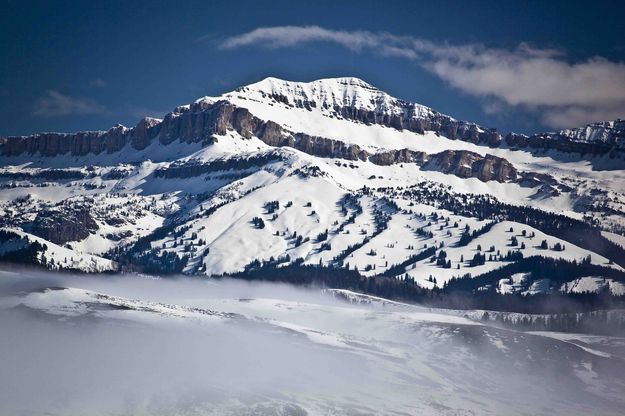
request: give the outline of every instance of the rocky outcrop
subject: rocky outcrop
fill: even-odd
[[[404,149],[377,153],[370,156],[368,161],[380,165],[390,165],[400,163],[416,163],[426,170],[433,170],[466,178],[474,177],[486,182],[493,180],[499,182],[518,181],[518,173],[515,167],[506,159],[488,154],[483,156],[475,152],[458,150],[458,151],[449,150],[433,154]]]
[[[85,239],[92,233],[98,230],[97,224],[86,207],[63,207],[58,209],[42,210],[36,217],[31,228],[32,233],[56,244],[62,244],[72,241],[79,241]]]
[[[80,170],[68,169],[46,169],[30,171],[8,171],[0,169],[0,179],[23,180],[50,180],[54,181],[73,180],[77,180],[86,178],[87,174]]]
[[[163,120],[144,118],[132,130],[118,125],[106,132],[84,132],[72,134],[58,133],[46,133],[29,136],[16,136],[4,138],[0,143],[2,155],[34,154],[39,153],[44,156],[54,156],[68,153],[75,155],[98,154],[102,152],[112,153],[122,149],[129,141],[136,150],[145,149],[156,137],[164,146],[178,140],[182,142],[205,142],[215,135],[223,135],[230,127],[246,138],[256,136],[271,146],[292,146],[303,149],[313,149],[325,154],[331,153],[336,145],[326,139],[316,138],[302,134],[295,138],[275,122],[260,120],[244,108],[237,107],[227,101],[213,101],[201,100],[192,104],[176,108],[174,112],[167,114]],[[496,146],[501,142],[501,136],[494,129],[484,130],[475,124],[458,121],[436,112],[424,113],[420,105],[395,100],[401,108],[398,114],[393,114],[379,110],[370,110],[349,106],[335,106],[331,109],[336,116],[368,124],[378,124],[400,130],[406,129],[414,132],[434,131],[449,138]],[[316,102],[297,100],[291,104],[286,96],[275,95],[267,98],[297,107],[311,109],[317,106]],[[339,151],[353,160],[364,158],[359,148],[345,148],[339,146]]]
[[[9,139],[3,148],[3,154],[40,153],[51,156],[67,153],[82,155],[90,153],[97,154],[104,151],[109,153],[122,149],[128,141],[137,150],[145,149],[156,138],[165,146],[175,141],[208,143],[216,135],[225,135],[228,130],[234,130],[244,138],[257,137],[268,145],[278,147],[289,146],[313,156],[367,161],[384,166],[397,163],[416,163],[429,169],[433,168],[462,177],[475,177],[484,181],[496,180],[501,182],[516,179],[516,171],[512,165],[503,159],[489,155],[483,157],[476,153],[465,151],[449,151],[431,155],[406,149],[370,154],[354,144],[349,144],[338,140],[289,131],[272,121],[264,121],[251,114],[249,110],[234,105],[227,101],[208,102],[202,100],[188,106],[180,107],[161,120],[144,118],[132,130],[117,126],[107,132],[79,133],[72,135],[49,134]],[[471,141],[478,143],[485,141],[494,144],[499,136],[495,131],[484,132],[475,125],[457,122],[449,118],[429,119],[402,118],[381,116],[375,112],[365,112],[341,110],[343,116],[367,122],[377,122],[395,128],[408,128],[420,131],[435,129],[444,130],[448,137]],[[156,173],[165,177],[183,177],[194,176],[217,169],[228,169],[236,165],[222,166],[216,162],[214,169],[201,164],[174,165]],[[240,165],[245,167],[247,162],[241,160]]]
[[[314,155],[340,157],[352,160],[364,160],[367,156],[357,145],[346,145],[338,141],[287,131],[275,122],[262,120],[252,115],[247,109],[238,107],[225,100],[200,100],[189,105],[178,107],[163,119],[145,118],[130,130],[119,124],[107,131],[71,133],[44,133],[27,136],[13,136],[0,139],[0,153],[8,157],[23,154],[39,154],[43,156],[54,156],[64,154],[81,155],[117,152],[130,143],[134,149],[142,150],[158,139],[161,144],[167,145],[174,141],[212,143],[214,135],[223,135],[230,129],[235,130],[245,138],[255,136],[272,146],[291,146]],[[475,124],[457,120],[422,106],[387,97],[384,106],[377,105],[366,108],[355,105],[340,105],[333,103],[330,107],[325,101],[320,104],[311,99],[293,99],[277,93],[267,95],[263,94],[262,98],[294,107],[311,110],[320,106],[333,117],[338,117],[367,124],[376,124],[400,130],[407,130],[419,133],[431,131],[453,140],[460,140],[495,147],[502,143],[501,135],[494,129],[485,129]],[[512,148],[553,149],[561,152],[597,155],[608,154],[613,157],[625,154],[625,121],[618,120],[613,122],[596,123],[582,128],[529,136],[512,133],[506,135],[505,144]],[[380,161],[387,156],[379,156]]]
[[[224,135],[230,129],[235,130],[245,138],[256,136],[271,145],[278,146],[282,144],[282,128],[274,122],[265,122],[252,115],[247,109],[237,107],[226,101],[218,101],[214,103],[209,103],[205,101],[200,101],[187,106],[178,108],[163,119],[158,136],[161,143],[166,145],[176,140],[184,142],[200,142],[208,139],[215,135]]]
[[[535,134],[530,136],[521,134],[511,133],[507,134],[505,138],[505,142],[509,147],[551,150],[550,149],[568,153],[577,153],[581,155],[603,155],[608,154],[613,157],[625,154],[625,121],[619,119],[615,121],[594,123],[580,128],[564,130],[559,132]]]
[[[237,107],[226,101],[220,101],[213,103],[201,102],[193,103],[190,107],[181,108],[164,118],[159,139],[165,145],[176,139],[183,141],[203,141],[214,135],[224,135],[229,130],[233,130],[245,138],[257,137],[270,146],[281,147],[285,146],[292,147],[312,155],[322,157],[334,157],[352,160],[366,160],[367,154],[359,146],[332,139],[288,131],[273,121],[264,121],[251,114],[248,109]]]
[[[208,162],[187,161],[180,163],[174,163],[167,167],[157,169],[154,173],[156,177],[168,179],[175,178],[185,178],[198,176],[211,173],[228,171],[230,170],[243,171],[260,168],[270,163],[284,159],[282,155],[278,152],[271,152],[271,153],[246,157],[235,157],[219,159]]]
[[[102,152],[111,153],[117,152],[125,146],[127,137],[127,130],[124,126],[118,125],[105,132],[82,132],[69,134],[67,133],[42,133],[29,136],[13,136],[5,138],[1,148],[2,155],[10,156],[14,156],[22,154],[39,154],[43,156],[55,156],[65,154],[77,155],[98,154]]]
[[[350,160],[366,160],[368,156],[367,152],[363,150],[357,145],[351,144],[347,144],[341,141],[316,136],[312,136],[298,132],[289,146],[309,154],[321,157],[325,157],[340,158]]]
[[[600,122],[589,124],[587,126],[578,128],[562,130],[558,133],[559,136],[574,141],[603,143],[611,146],[615,146],[621,148],[625,147],[625,120],[617,119],[618,120]]]
[[[433,131],[454,140],[461,140],[496,147],[501,143],[501,135],[494,129],[482,129],[476,124],[455,120],[448,116],[432,111],[424,112],[420,105],[399,100],[394,100],[394,104],[398,106],[397,113],[393,114],[382,110],[371,110],[349,106],[334,105],[332,109],[334,115],[342,118],[367,124],[377,124],[400,130],[408,130],[422,134],[426,131]],[[318,106],[315,101],[307,101],[297,100],[290,102],[288,97],[278,94],[271,94],[266,98],[297,108],[304,108],[310,110]]]
[[[429,156],[427,161],[423,166],[424,169],[433,170],[455,175],[462,178],[466,178],[475,177],[482,181],[487,182],[492,180],[500,182],[513,181],[517,181],[518,173],[515,167],[508,160],[488,154],[483,156],[475,152],[447,150]]]
[[[385,166],[400,163],[415,163],[422,165],[427,159],[427,154],[423,152],[414,151],[406,149],[382,152],[374,154],[369,157],[369,161],[375,164]]]
[[[169,143],[170,139],[177,137],[181,140],[192,141],[202,140],[213,135],[224,135],[230,128],[245,138],[257,137],[268,145],[279,147],[288,146],[314,156],[352,160],[368,160],[375,164],[386,165],[401,163],[416,163],[422,166],[428,162],[427,167],[441,166],[442,171],[462,177],[475,177],[484,181],[495,180],[501,182],[509,180],[516,180],[516,169],[504,159],[490,155],[482,156],[474,152],[452,151],[432,155],[407,149],[390,151],[371,154],[354,144],[348,144],[339,140],[299,133],[290,132],[274,122],[261,120],[250,113],[247,109],[237,107],[226,101],[219,101],[211,104],[201,101],[180,109],[175,117],[167,116],[163,122],[160,139],[164,143]],[[195,165],[184,166],[184,172],[173,166],[167,169],[168,173],[162,172],[163,176],[195,175],[208,172],[208,168]],[[480,133],[477,127],[461,130],[462,125],[456,125],[454,131],[462,130],[463,137],[472,137],[476,142],[480,140]],[[388,123],[393,123],[392,119],[388,119]]]
[[[141,150],[147,147],[158,134],[160,132],[161,120],[149,117],[145,117],[133,128],[130,134],[130,141],[133,147],[138,150]]]
[[[534,172],[521,172],[521,178],[519,182],[522,186],[527,187],[534,187],[538,186],[547,185],[553,186],[558,185],[557,180],[550,175],[542,173]]]

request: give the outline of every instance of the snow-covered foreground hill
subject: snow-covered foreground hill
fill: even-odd
[[[460,121],[429,108],[397,99],[356,78],[340,78],[301,83],[270,78],[215,97],[203,97],[158,119],[144,118],[133,129],[118,125],[105,132],[52,133],[0,138],[0,261],[41,265],[49,269],[94,272],[134,271],[163,274],[176,273],[212,276],[297,265],[356,271],[363,276],[396,278],[422,289],[442,289],[451,281],[484,277],[484,283],[470,289],[495,293],[609,293],[622,296],[625,283],[625,145],[625,123],[620,120],[528,137]],[[554,271],[545,276],[545,262],[555,262]],[[573,273],[560,271],[573,266]]]
[[[134,275],[86,277],[25,271],[0,273],[0,369],[0,413],[39,415],[214,415],[475,415],[581,415],[585,414],[620,415],[625,404],[625,338],[551,332],[524,332],[512,327],[498,327],[482,313],[429,309],[343,291],[306,290],[278,284],[237,282],[232,280],[158,279]]]

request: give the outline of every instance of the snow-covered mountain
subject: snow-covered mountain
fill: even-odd
[[[301,83],[269,78],[216,97],[206,97],[179,107],[161,119],[145,118],[132,128],[118,125],[105,132],[43,133],[30,136],[0,138],[0,256],[6,261],[44,264],[47,268],[92,271],[142,270],[147,272],[216,275],[282,268],[288,265],[317,265],[354,270],[365,276],[383,276],[430,289],[471,279],[474,291],[512,292],[516,273],[530,273],[520,292],[577,292],[580,287],[607,288],[621,294],[625,275],[625,122],[617,120],[559,132],[533,135],[508,134],[452,118],[427,107],[397,99],[357,78],[337,78]],[[558,271],[565,265],[577,271],[565,277],[530,274],[545,259],[550,259]],[[586,277],[608,279],[606,284],[586,285]]]

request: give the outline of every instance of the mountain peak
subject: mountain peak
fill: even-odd
[[[407,103],[402,100],[395,98],[365,81],[355,77],[348,77],[328,78],[305,82],[288,81],[272,77],[268,77],[258,82],[240,87],[230,93],[224,94],[221,98],[230,100],[240,98],[258,102],[270,99],[292,107],[303,107],[309,109],[318,109],[325,112],[335,110],[339,108],[350,108],[357,111],[361,110],[378,114],[400,115],[405,113]],[[433,112],[430,108],[416,104],[411,104],[412,111],[417,114],[425,115]]]
[[[380,91],[380,90],[363,80],[355,77],[344,77],[326,78],[305,82],[291,81],[273,77],[268,77],[260,81],[240,88],[241,89],[247,88],[254,89],[283,88],[307,88],[316,89],[339,88],[347,88],[351,87],[362,88],[375,91]]]
[[[368,83],[360,79],[353,77],[328,78],[305,82],[290,81],[272,77],[268,77],[258,82],[237,88],[236,92],[256,92],[263,93],[267,95],[280,95],[288,98],[314,100],[320,104],[325,100],[326,102],[334,97],[339,97],[344,100],[347,99],[354,99],[359,96],[387,97],[393,99],[389,95]]]

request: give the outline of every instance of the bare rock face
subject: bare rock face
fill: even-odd
[[[527,147],[528,143],[528,136],[523,134],[513,133],[508,133],[505,138],[505,141],[508,146],[513,147],[523,148]]]
[[[617,119],[618,120],[599,122],[590,124],[584,127],[562,130],[558,132],[558,136],[567,138],[571,140],[585,142],[595,142],[604,143],[610,146],[615,146],[621,148],[625,147],[625,120]]]
[[[506,134],[505,141],[509,147],[543,149],[547,150],[552,149],[568,153],[577,153],[581,155],[601,155],[608,154],[612,157],[625,155],[625,121],[619,119],[614,121],[593,123],[583,127],[572,129],[562,130],[558,132],[536,134],[529,136],[513,133]]]
[[[426,131],[432,131],[445,136],[453,140],[460,140],[497,147],[501,142],[501,135],[494,129],[483,130],[475,124],[455,120],[450,117],[435,112],[427,115],[419,115],[416,104],[398,101],[402,108],[403,115],[381,113],[349,107],[342,107],[336,106],[334,109],[335,113],[346,119],[361,122],[365,124],[378,124],[399,130],[407,130],[422,134]]]
[[[195,103],[188,108],[180,109],[180,113],[172,113],[164,119],[159,138],[166,145],[177,138],[182,141],[194,141],[203,140],[213,135],[224,135],[229,130],[234,130],[246,139],[256,136],[268,145],[278,147],[287,146],[295,148],[309,154],[322,157],[334,157],[352,160],[366,160],[367,154],[359,146],[347,144],[337,140],[288,131],[273,121],[264,121],[251,114],[247,109],[234,106],[226,101],[219,101],[212,104],[201,102]]]
[[[482,162],[474,163],[472,168],[477,170],[477,178],[483,181],[487,181],[494,180],[500,182],[504,182],[510,180],[516,180],[518,175],[517,171],[511,163],[505,159],[488,154],[483,157]]]
[[[414,151],[407,149],[376,153],[370,156],[369,161],[375,164],[386,166],[399,163],[415,163],[422,165],[425,161],[427,157],[427,154],[423,152]]]
[[[168,179],[175,178],[188,178],[218,172],[222,172],[232,170],[246,171],[259,169],[270,163],[284,159],[282,154],[278,151],[274,151],[266,154],[248,156],[224,158],[213,160],[209,162],[188,161],[173,163],[166,167],[160,168],[155,171],[155,176]]]
[[[203,140],[214,135],[224,135],[229,130],[234,130],[245,138],[257,137],[268,145],[278,147],[288,146],[314,156],[352,160],[367,160],[379,165],[389,165],[399,163],[415,163],[433,168],[462,177],[475,177],[483,181],[495,180],[501,182],[509,180],[516,180],[517,173],[515,168],[506,160],[492,155],[482,156],[474,152],[450,151],[432,155],[406,149],[370,154],[354,144],[349,144],[339,140],[288,131],[273,121],[264,121],[251,114],[247,109],[237,107],[226,101],[219,101],[214,103],[198,102],[188,107],[181,108],[166,117],[162,124],[159,139],[164,145],[177,138],[182,141],[194,141]],[[452,123],[445,127],[469,141],[489,140],[494,144],[500,136],[494,131],[488,132],[490,139],[483,139],[483,134],[476,125]],[[376,113],[344,112],[344,116],[355,117],[374,122],[378,121]],[[185,172],[176,172],[176,175],[196,175],[205,171],[205,167],[191,166],[184,166]],[[402,127],[403,123],[391,117],[381,119],[381,123],[387,123],[389,127]],[[162,175],[173,175],[173,171]]]
[[[246,109],[237,107],[225,100],[217,101],[201,100],[186,106],[178,107],[163,119],[143,118],[132,130],[118,125],[105,132],[48,133],[0,138],[0,153],[8,157],[23,154],[40,154],[44,156],[54,156],[68,153],[75,156],[117,152],[130,143],[134,149],[142,150],[156,139],[165,146],[175,141],[211,143],[215,135],[223,135],[230,129],[235,130],[246,139],[255,136],[272,146],[291,146],[315,155],[344,157],[351,160],[366,159],[367,155],[356,146],[347,146],[341,143],[287,131],[275,122],[259,120]],[[348,105],[335,105],[331,108],[323,107],[337,117],[367,124],[376,124],[399,130],[407,130],[419,133],[431,131],[449,138],[494,147],[501,146],[502,136],[494,129],[484,129],[475,124],[457,120],[432,110],[424,111],[421,105],[395,100],[393,113],[382,109],[371,110]],[[529,136],[513,133],[506,134],[505,143],[510,147],[538,149],[553,149],[561,152],[596,155],[609,154],[611,158],[625,155],[625,121],[617,120],[612,122],[597,123],[581,128]],[[311,110],[318,106],[317,102],[299,99],[292,102],[285,96],[274,94],[265,98],[291,106]],[[377,156],[380,161],[388,156]]]
[[[349,144],[336,140],[316,136],[312,136],[297,132],[294,136],[294,140],[291,146],[303,152],[320,157],[340,158],[350,160],[366,160],[368,154],[358,146],[353,144]]]
[[[139,121],[139,123],[135,126],[130,135],[130,141],[133,147],[138,150],[141,150],[147,147],[158,134],[160,130],[161,121],[150,117],[145,117]]]
[[[107,153],[113,153],[122,149],[126,144],[128,133],[128,129],[120,125],[118,125],[105,132],[81,132],[69,134],[65,133],[42,133],[29,136],[12,136],[5,138],[1,148],[2,155],[9,156],[16,156],[22,154],[34,154],[38,153],[44,156],[55,156],[68,153],[75,156],[91,154],[98,154],[104,151]]]
[[[433,169],[465,178],[475,177],[483,181],[495,180],[500,182],[516,180],[517,170],[505,159],[489,155],[484,156],[468,151],[447,151],[432,155],[406,149],[370,154],[356,145],[333,139],[288,131],[273,121],[264,121],[252,115],[249,111],[224,100],[216,102],[199,101],[187,106],[180,107],[161,120],[144,118],[131,130],[118,125],[106,132],[80,133],[71,135],[51,134],[8,138],[2,149],[3,154],[37,153],[52,156],[69,152],[74,155],[97,154],[103,151],[110,153],[120,150],[129,142],[137,150],[145,149],[156,138],[165,146],[175,141],[213,143],[215,135],[224,135],[229,130],[234,130],[244,138],[257,137],[268,145],[276,147],[289,146],[313,156],[368,161],[380,165],[389,165],[399,163],[417,163],[427,169]],[[484,131],[476,125],[457,121],[437,113],[430,117],[417,119],[413,117],[417,110],[414,104],[405,103],[406,111],[403,117],[347,107],[336,107],[343,117],[367,123],[378,123],[392,128],[419,131],[432,130],[443,133],[450,138],[497,146],[501,138],[495,130]],[[54,238],[60,241],[70,241],[86,237],[85,232],[88,220],[80,221],[68,220]],[[178,167],[162,175],[194,176],[206,171],[206,167],[199,166]],[[40,232],[48,234],[55,232],[39,223]],[[314,106],[310,103],[295,103],[304,108]]]
[[[179,107],[172,113],[166,115],[162,123],[158,136],[161,143],[166,145],[176,140],[183,142],[199,142],[207,139],[214,135],[224,135],[229,129],[233,129],[240,133],[244,138],[249,138],[256,133],[265,122],[251,115],[247,109],[237,107],[225,101],[219,101],[214,104],[202,101],[191,104],[187,107]],[[279,126],[274,123],[267,133],[275,132]]]
[[[112,128],[107,131],[103,137],[103,141],[102,145],[98,148],[91,149],[91,152],[94,153],[105,150],[107,154],[114,153],[119,151],[126,145],[128,136],[128,129],[122,125],[118,124]]]
[[[499,157],[488,154],[483,156],[474,152],[466,151],[458,151],[448,150],[436,154],[430,155],[423,167],[428,170],[435,170],[455,175],[464,178],[474,177],[485,182],[493,180],[500,182],[513,181],[517,180],[518,173],[515,167],[507,160]]]
[[[86,207],[64,207],[57,209],[43,210],[38,214],[33,223],[31,231],[35,234],[47,240],[57,244],[62,244],[72,241],[79,241],[85,239],[92,233],[98,230],[97,224]]]
[[[284,141],[284,133],[282,127],[276,123],[272,121],[265,122],[257,132],[257,136],[267,144],[271,146],[292,146],[292,142]]]
[[[455,140],[461,140],[484,144],[495,147],[501,143],[501,135],[494,129],[485,130],[474,124],[456,120],[450,117],[419,105],[396,99],[390,99],[393,109],[383,106],[372,109],[359,107],[343,103],[336,103],[341,100],[336,98],[334,103],[330,104],[326,102],[318,103],[311,98],[290,100],[287,96],[275,92],[267,94],[261,93],[263,98],[295,108],[303,108],[309,110],[316,107],[321,107],[330,111],[333,116],[369,125],[376,124],[396,129],[413,131],[421,134],[427,131],[433,131]],[[372,89],[379,92],[376,88],[368,85],[360,86],[365,89]],[[245,94],[246,87],[237,90]]]

